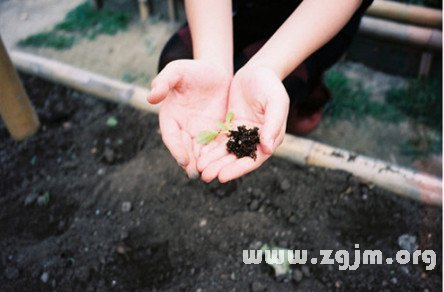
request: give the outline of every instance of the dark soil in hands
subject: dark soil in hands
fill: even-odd
[[[226,144],[228,152],[235,154],[239,158],[246,157],[250,157],[255,160],[257,157],[256,153],[257,149],[257,144],[259,144],[260,140],[258,132],[258,126],[251,129],[247,129],[246,126],[238,126],[236,130],[230,130],[228,135],[229,139]]]
[[[374,187],[369,187],[344,172],[296,166],[284,160],[271,158],[257,171],[228,184],[210,183],[189,180],[165,148],[158,131],[158,117],[126,107],[104,102],[81,93],[25,75],[25,87],[41,119],[42,127],[36,135],[23,142],[13,142],[0,120],[0,291],[358,291],[442,291],[442,211],[440,207],[424,206]],[[305,264],[292,267],[293,273],[286,278],[275,279],[267,265],[247,265],[242,262],[242,250],[257,249],[266,243],[290,249],[307,249],[310,257],[320,258],[319,249],[347,250],[352,256],[358,243],[360,250],[381,250],[384,256],[393,257],[401,247],[399,243],[402,236],[411,238],[420,250],[431,249],[437,253],[437,267],[428,272],[423,264],[362,265],[355,271],[340,271],[336,265]],[[110,115],[120,121],[114,128],[106,125]]]

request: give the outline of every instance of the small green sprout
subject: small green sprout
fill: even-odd
[[[37,198],[37,204],[40,206],[45,206],[49,204],[50,199],[50,195],[48,191],[45,192],[45,193]]]
[[[199,144],[204,144],[204,145],[208,144],[212,141],[215,140],[220,133],[228,133],[231,129],[232,128],[231,123],[234,117],[234,115],[232,112],[228,112],[225,118],[225,122],[223,123],[219,121],[217,122],[217,126],[218,130],[217,131],[213,131],[207,130],[200,132],[197,137],[197,140]]]

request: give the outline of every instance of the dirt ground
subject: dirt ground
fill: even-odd
[[[273,158],[256,172],[226,185],[188,180],[163,146],[158,130],[157,117],[113,104],[106,103],[64,87],[51,84],[30,76],[22,76],[42,123],[42,128],[36,136],[19,143],[11,140],[4,126],[0,123],[0,245],[0,286],[2,291],[315,291],[440,291],[442,283],[442,208],[424,206],[376,188],[371,188],[346,173],[301,167]],[[292,275],[276,279],[267,265],[245,265],[242,261],[242,249],[260,248],[264,242],[291,249],[306,249],[315,254],[320,249],[348,250],[352,255],[357,243],[363,249],[380,249],[385,256],[392,256],[401,248],[433,249],[437,254],[437,268],[427,272],[424,265],[365,265],[354,271],[339,271],[337,266],[313,265],[309,264],[293,267]],[[111,118],[117,119],[117,125],[111,126],[107,122]],[[409,238],[410,248],[401,238]]]

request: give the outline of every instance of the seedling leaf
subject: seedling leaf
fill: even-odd
[[[231,123],[231,120],[232,122],[234,116],[233,112],[228,112],[226,115],[226,122],[227,124]]]
[[[223,123],[219,121],[217,122],[217,126],[220,130],[224,131],[228,131],[230,129],[228,125],[225,123]]]
[[[218,133],[219,132],[213,131],[203,131],[198,134],[197,141],[199,144],[203,144],[205,145],[209,143],[215,139],[217,137]]]
[[[45,193],[37,198],[37,204],[40,206],[44,206],[48,205],[48,204],[50,200],[50,196],[49,192],[46,191]]]

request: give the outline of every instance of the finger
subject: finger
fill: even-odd
[[[197,162],[197,160],[200,156],[203,146],[203,145],[198,143],[195,138],[194,140],[193,138],[193,154],[196,160]]]
[[[230,154],[226,156],[225,156],[209,165],[203,171],[201,177],[202,180],[208,183],[215,179],[219,174],[222,168],[229,164],[233,162],[237,159],[235,155]]]
[[[254,170],[260,166],[269,156],[267,155],[263,155],[255,160],[249,157],[244,157],[240,159],[237,159],[233,162],[224,166],[220,171],[218,177],[220,182],[223,183],[227,182],[240,177]]]
[[[165,99],[169,92],[174,89],[181,80],[183,75],[179,68],[174,64],[170,64],[165,67],[151,83],[151,90],[150,95],[148,98],[148,102],[155,104],[160,102]]]
[[[287,118],[289,109],[289,99],[287,95],[280,98],[267,101],[265,112],[265,118],[264,125],[261,131],[260,136],[260,142],[265,153],[271,155],[274,151],[278,145],[277,140],[283,128],[285,132],[286,122]]]
[[[189,162],[187,166],[185,168],[187,174],[190,179],[196,179],[199,175],[199,174],[196,167],[196,158],[194,157],[193,150],[193,142],[191,137],[187,132],[183,131],[181,131],[182,140],[186,150],[189,158]]]
[[[228,154],[227,150],[226,149],[226,145],[224,142],[220,142],[216,147],[205,155],[201,155],[198,160],[197,167],[197,169],[201,172],[211,163],[223,157]]]
[[[164,143],[174,158],[180,166],[185,167],[189,164],[189,157],[182,139],[180,127],[175,120],[169,117],[165,117],[161,110],[159,116],[159,120],[162,139]]]
[[[203,146],[200,153],[201,156],[207,155],[212,150],[220,144],[220,141],[215,140],[213,141],[212,141],[206,145]]]

